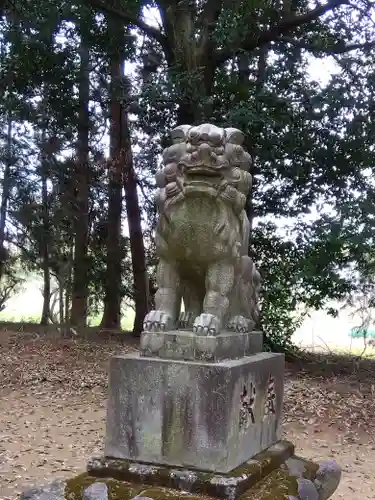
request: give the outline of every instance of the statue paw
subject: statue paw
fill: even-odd
[[[173,319],[171,315],[163,311],[157,310],[153,310],[148,313],[145,318],[143,324],[143,330],[150,332],[160,332],[173,330],[175,325]]]
[[[228,330],[242,333],[246,333],[251,331],[252,327],[252,321],[240,315],[236,315],[238,316],[233,316],[229,321],[227,325]]]
[[[194,320],[194,316],[192,313],[188,312],[181,312],[179,317],[178,326],[180,328],[185,329],[193,327]]]
[[[193,331],[198,335],[211,335],[215,336],[219,334],[221,329],[221,322],[218,317],[207,313],[203,313],[195,319],[193,326]]]

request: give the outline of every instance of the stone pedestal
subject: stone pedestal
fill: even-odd
[[[280,427],[283,393],[284,356],[279,354],[260,353],[235,360],[228,360],[215,363],[149,358],[135,354],[113,357],[110,368],[109,394],[105,456],[147,463],[193,468],[199,470],[226,473],[234,469],[274,443],[280,438]]]
[[[197,500],[203,495],[230,500],[283,500],[287,498],[299,500],[326,500],[333,494],[339,483],[342,471],[333,460],[317,464],[294,455],[294,444],[281,440],[281,420],[283,399],[284,355],[261,352],[262,333],[244,334],[224,332],[216,337],[198,337],[188,330],[163,333],[146,332],[142,335],[140,353],[113,357],[110,366],[105,456],[92,458],[88,463],[86,475],[79,476],[66,485],[66,492],[82,491],[97,481],[122,494],[121,498],[135,499],[140,498],[178,500],[185,498]],[[117,500],[118,494],[111,493],[108,500]]]
[[[216,336],[199,336],[188,330],[176,330],[167,332],[143,332],[141,336],[140,349],[141,356],[162,358],[167,359],[216,362],[228,359],[237,359],[257,353],[262,352],[263,348],[263,333],[258,331],[244,333],[224,331]]]
[[[256,484],[263,478],[284,465],[293,456],[294,448],[293,444],[286,441],[280,441],[257,455],[254,458],[227,474],[223,474],[208,472],[201,472],[196,470],[168,467],[157,465],[149,465],[122,460],[118,460],[104,457],[93,458],[89,461],[87,470],[90,475],[97,478],[106,478],[110,477],[133,484],[144,484],[164,487],[202,495],[209,495],[214,498],[233,499],[237,498]]]

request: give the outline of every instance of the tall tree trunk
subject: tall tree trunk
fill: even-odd
[[[89,69],[89,52],[86,35],[87,31],[87,27],[86,23],[87,19],[83,18],[81,22],[80,72],[79,81],[79,108],[78,127],[77,160],[75,180],[76,198],[75,202],[76,206],[75,221],[75,239],[73,273],[71,320],[71,324],[77,326],[85,326],[87,318],[88,284],[88,260],[87,256],[88,248],[89,202],[89,184],[90,180],[89,169],[89,104],[90,92]]]
[[[124,165],[124,158],[122,153],[123,145],[122,114],[122,106],[120,98],[120,83],[122,75],[122,55],[120,49],[124,43],[124,26],[116,20],[108,18],[108,30],[112,37],[112,42],[117,41],[110,50],[111,84],[110,123],[110,151],[108,197],[107,249],[104,310],[101,324],[102,328],[119,329],[121,324],[121,278],[122,274],[121,229],[122,199],[122,173]]]
[[[65,316],[64,321],[64,326],[67,331],[70,325],[71,311],[72,287],[72,272],[74,263],[73,250],[73,243],[69,251],[66,265],[63,270],[62,276],[62,280],[64,284],[65,288],[65,295],[64,312]]]
[[[135,318],[133,328],[133,334],[138,337],[141,333],[143,328],[143,320],[148,311],[149,298],[149,286],[147,274],[146,259],[142,229],[141,222],[141,212],[138,195],[137,186],[137,181],[133,164],[129,123],[127,114],[123,108],[122,116],[123,120],[122,123],[124,146],[125,165],[124,166],[124,182],[126,209],[129,231],[132,263],[134,284]]]
[[[257,173],[257,163],[256,146],[250,143],[250,140],[257,142],[263,130],[263,126],[259,123],[256,133],[258,135],[251,137],[247,136],[245,140],[245,145],[252,157],[252,166],[250,170],[252,174],[252,188],[247,198],[246,210],[250,224],[250,252],[252,248],[252,239],[254,220],[254,216],[255,218],[253,203],[254,190],[256,187],[257,179],[256,175]],[[263,106],[263,102],[261,98],[261,95],[264,89],[267,67],[267,59],[269,51],[269,45],[264,45],[258,49],[257,75],[255,85],[255,108],[258,116],[262,116],[262,111],[261,106]]]
[[[64,310],[64,283],[60,278],[58,281],[58,291],[59,315],[58,314],[60,326],[61,325],[63,325],[65,321]]]
[[[41,245],[41,251],[43,274],[43,306],[40,324],[47,325],[50,317],[50,306],[51,288],[50,273],[49,250],[50,226],[49,216],[47,183],[48,177],[48,162],[45,149],[46,145],[46,140],[45,133],[43,130],[43,134],[41,148],[41,173],[42,195],[42,225],[43,229]]]
[[[206,0],[199,17],[197,11],[196,3],[187,1],[173,2],[162,0],[158,5],[166,41],[164,51],[171,74],[178,73],[177,77],[180,81],[183,74],[187,83],[190,77],[194,77],[194,83],[185,85],[177,85],[184,91],[178,98],[177,125],[186,124],[194,125],[205,118],[205,114],[211,114],[212,105],[206,101],[204,106],[200,105],[206,98],[211,95],[216,67],[215,58],[215,44],[212,36],[222,8],[222,2],[218,0]],[[197,16],[199,20],[199,37],[197,37]]]
[[[7,252],[5,246],[5,232],[7,215],[7,211],[10,192],[11,182],[12,149],[12,118],[9,114],[8,118],[7,129],[7,139],[5,164],[0,208],[0,283],[3,277],[7,256]]]

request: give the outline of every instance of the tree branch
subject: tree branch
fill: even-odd
[[[314,9],[304,14],[283,19],[277,24],[261,32],[254,36],[252,35],[247,36],[244,40],[240,41],[235,45],[218,51],[215,58],[216,65],[220,65],[235,54],[241,51],[247,51],[249,52],[265,44],[276,40],[281,36],[304,24],[307,24],[317,19],[326,13],[342,5],[348,4],[348,0],[329,0],[326,4],[320,5]]]
[[[157,41],[161,46],[166,56],[167,57],[170,52],[169,44],[166,36],[158,29],[145,23],[143,20],[138,17],[116,8],[108,5],[104,1],[100,0],[85,0],[87,4],[93,8],[103,12],[104,13],[117,17],[123,21],[127,24],[131,24],[137,27],[141,30],[147,35]]]
[[[375,47],[375,40],[371,42],[356,43],[352,44],[347,44],[339,42],[331,46],[327,46],[327,47],[316,45],[313,43],[309,43],[302,40],[296,40],[291,37],[282,36],[275,40],[277,42],[284,43],[288,43],[296,47],[317,53],[323,53],[329,55],[331,54],[334,55],[346,53],[354,50],[361,49],[365,50],[370,49]]]

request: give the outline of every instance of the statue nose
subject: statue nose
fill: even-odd
[[[212,149],[209,145],[204,143],[204,144],[199,145],[198,150],[200,158],[204,160],[210,160]]]

